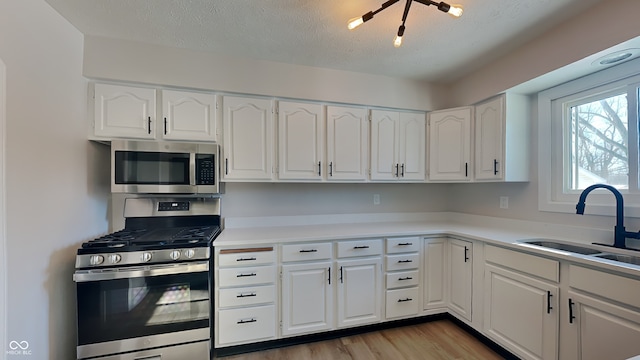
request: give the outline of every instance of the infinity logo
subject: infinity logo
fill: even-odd
[[[11,341],[9,344],[10,349],[15,350],[19,349],[24,350],[28,349],[29,347],[29,343],[26,341],[16,342],[18,341]]]

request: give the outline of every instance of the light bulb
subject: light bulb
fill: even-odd
[[[449,10],[447,13],[453,17],[457,18],[463,15],[463,9],[461,5],[455,4],[457,5],[451,5]]]
[[[364,21],[362,17],[355,17],[357,18],[350,19],[348,23],[348,29],[351,30],[352,30],[364,23]]]
[[[403,37],[401,36],[396,35],[393,42],[394,47],[398,48],[399,47],[402,45],[402,41]]]

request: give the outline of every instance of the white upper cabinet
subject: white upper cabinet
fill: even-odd
[[[136,87],[107,84],[94,84],[94,133],[90,135],[99,138],[123,138],[157,140],[204,141],[217,142],[216,99],[214,94],[168,90],[157,90],[152,88]],[[162,102],[161,115],[157,114],[156,96],[159,91]]]
[[[328,167],[326,179],[330,181],[365,181],[367,178],[368,142],[368,121],[367,117],[368,111],[363,108],[349,107],[327,106],[327,165]]]
[[[399,120],[399,148],[400,180],[414,180],[421,181],[425,180],[425,159],[426,147],[425,143],[426,137],[426,122],[424,113],[417,113],[401,112]]]
[[[371,115],[371,180],[378,180],[423,181],[425,177],[424,162],[426,149],[425,144],[425,118],[423,113],[410,113],[379,110],[372,110]]]
[[[216,111],[216,97],[212,94],[188,92],[168,90],[161,90],[163,112],[162,138],[169,140],[184,140],[217,141]]]
[[[274,155],[273,146],[274,133],[273,124],[273,101],[266,99],[225,96],[223,100],[223,132],[224,136],[223,147],[223,156],[224,160],[222,173],[224,181],[271,181],[273,172],[272,160]]]
[[[114,138],[156,139],[156,90],[151,88],[134,87],[106,84],[95,84],[94,103],[94,136],[102,138]]]
[[[432,112],[428,114],[429,124],[429,180],[436,181],[470,181],[472,176],[471,161],[471,133],[472,107],[462,107],[453,109]]]
[[[279,156],[278,173],[278,178],[282,180],[312,180],[319,181],[323,179],[324,146],[325,140],[324,134],[325,120],[323,106],[319,104],[307,103],[286,102],[280,101],[278,105],[278,141],[279,145],[278,152]]]
[[[484,181],[528,181],[529,177],[528,171],[529,160],[529,126],[526,96],[511,94],[503,94],[476,105],[475,110],[475,180]]]

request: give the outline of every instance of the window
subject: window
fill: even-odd
[[[640,205],[639,132],[640,112],[638,105],[640,98],[640,85],[639,60],[634,60],[538,93],[538,123],[539,185],[539,209],[544,211],[575,212],[575,206],[582,189],[597,183],[612,185],[623,193],[628,216],[640,217]],[[589,195],[587,212],[604,215],[613,215],[614,198],[608,191],[596,191]]]
[[[628,118],[628,108],[627,93],[617,89],[610,92],[565,103],[563,116],[564,120],[563,134],[565,146],[564,151],[564,191],[582,190],[591,185],[598,183],[603,183],[611,185],[619,189],[629,189],[629,176],[630,172],[629,151],[635,148],[628,145],[639,137],[634,132],[629,133]],[[634,170],[637,174],[637,163]]]

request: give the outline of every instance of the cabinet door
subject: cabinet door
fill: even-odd
[[[473,271],[472,262],[473,245],[471,242],[453,239],[449,240],[449,282],[449,301],[450,307],[454,312],[472,322],[472,269]]]
[[[446,261],[446,248],[447,240],[442,238],[435,238],[433,239],[425,239],[424,246],[424,294],[423,298],[424,302],[423,306],[425,310],[437,308],[446,308],[445,287]]]
[[[337,290],[338,327],[346,327],[376,322],[381,319],[381,299],[382,295],[381,290],[381,257],[358,260],[344,260],[336,262]]]
[[[362,108],[352,108],[346,107],[328,106],[327,109],[327,179],[339,181],[344,180],[358,180],[363,181],[367,179],[368,139],[368,127],[367,110]]]
[[[286,264],[282,266],[282,300],[281,304],[282,324],[282,335],[286,336],[328,330],[333,328],[333,297],[331,281],[331,261],[305,264]]]
[[[504,97],[501,96],[477,105],[475,109],[475,158],[474,167],[476,180],[499,180],[503,178],[504,160],[504,136],[505,112]]]
[[[569,305],[568,320],[573,334],[577,335],[575,359],[589,360],[610,359],[626,359],[640,354],[640,312],[635,311],[604,301],[588,296],[569,291]]]
[[[472,112],[470,107],[466,107],[430,113],[429,114],[429,180],[469,181],[471,177],[470,148],[471,138],[471,114]]]
[[[174,140],[216,141],[216,100],[215,95],[209,94],[166,90],[162,90],[163,118],[162,135],[163,139]]]
[[[426,149],[425,145],[426,131],[426,122],[424,113],[399,113],[399,159],[400,169],[399,180],[414,180],[421,181],[425,179],[425,157]]]
[[[399,173],[398,154],[398,146],[399,136],[398,132],[399,112],[394,112],[378,110],[371,110],[371,180],[396,180]]]
[[[279,179],[286,180],[322,180],[323,162],[324,126],[325,122],[323,106],[318,104],[297,103],[289,102],[279,102],[278,107],[279,158],[278,171]]]
[[[95,84],[94,105],[94,126],[95,135],[99,137],[113,137],[147,139],[156,139],[155,129],[156,123],[156,89],[103,84]]]
[[[485,269],[485,296],[484,333],[490,338],[508,349],[522,359],[558,359],[558,287],[521,274],[486,264]]]
[[[224,181],[245,180],[272,180],[273,141],[274,135],[273,130],[272,107],[272,100],[262,99],[234,97],[223,97],[224,162],[223,167],[223,177]]]

